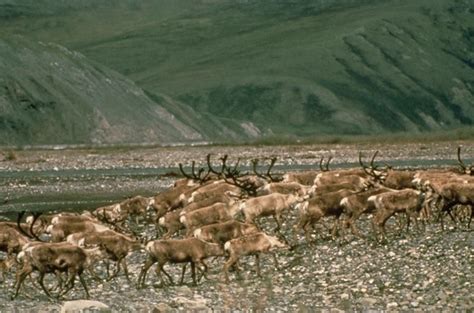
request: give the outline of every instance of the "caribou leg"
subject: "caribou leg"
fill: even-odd
[[[15,292],[12,296],[11,298],[12,300],[16,298],[18,296],[19,290],[25,279],[28,276],[33,272],[33,269],[31,265],[27,265],[27,263],[26,262],[22,269],[18,272],[17,271],[16,280],[16,288]]]
[[[196,266],[194,261],[191,261],[191,269],[192,275],[193,285],[197,286],[196,275]]]
[[[184,277],[187,265],[187,263],[185,263],[182,268],[181,278],[180,281],[180,285],[184,284]]]
[[[122,264],[122,265],[127,281],[130,282],[129,274],[128,271],[128,267],[126,261],[126,259],[124,258],[120,261]]]
[[[86,299],[89,299],[90,297],[89,293],[88,288],[83,277],[82,278],[82,274],[79,274],[79,278],[82,285],[85,291],[86,295]]]
[[[145,285],[145,281],[147,272],[152,265],[156,262],[150,255],[146,260],[144,265],[143,266],[138,278],[137,289],[143,288]]]
[[[161,272],[163,272],[167,277],[172,285],[174,285],[174,281],[173,281],[171,276],[164,270],[164,266],[166,263],[166,262],[164,263],[158,262],[158,264],[156,268],[156,273],[160,278],[160,280],[162,284],[163,287],[164,285],[164,280],[163,280]]]
[[[470,215],[468,223],[468,229],[470,229],[470,225],[472,220],[474,216],[474,207],[473,205],[469,205],[470,209]]]
[[[256,259],[256,264],[257,276],[260,277],[261,277],[260,262],[260,253],[256,253],[255,255]]]
[[[41,287],[46,294],[49,298],[52,298],[51,294],[49,292],[45,286],[44,285],[44,278],[45,274],[44,272],[40,272],[40,274],[38,278],[38,281]]]

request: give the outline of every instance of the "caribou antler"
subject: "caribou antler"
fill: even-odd
[[[36,221],[42,213],[38,212],[33,213],[33,220],[30,226],[29,231],[31,233],[29,233],[22,229],[21,222],[20,222],[25,213],[25,211],[22,211],[18,213],[17,222],[17,226],[19,230],[21,233],[29,238],[35,239],[39,241],[43,241],[34,233],[33,227]]]
[[[239,163],[240,165],[240,157],[237,161],[236,164],[232,167],[227,166],[226,162],[227,160],[227,155],[220,159],[222,160],[222,170],[224,174],[223,177],[226,182],[230,184],[238,187],[250,196],[256,196],[258,187],[257,188],[256,184],[249,179],[240,179],[238,178],[249,173],[242,174],[238,168]]]
[[[180,171],[185,178],[191,179],[195,179],[194,175],[192,176],[188,174],[184,171],[182,163],[179,163],[179,167]],[[194,173],[195,163],[195,161],[192,161],[192,173]]]
[[[241,158],[238,158],[236,163],[231,170],[231,168],[226,168],[226,171],[228,175],[236,176],[240,176],[240,170],[238,170],[238,167],[240,163]]]
[[[329,171],[329,164],[333,157],[331,155],[328,159],[325,166],[323,168],[323,163],[324,157],[325,156],[321,157],[319,165],[321,171],[324,172]]]
[[[33,228],[35,223],[37,220],[42,214],[41,212],[35,212],[34,214],[33,212],[33,217],[34,217],[32,222],[30,226],[30,232],[36,240],[41,241],[42,241],[35,233]]]
[[[228,158],[228,156],[226,153],[224,156],[220,158],[222,162],[221,172],[221,174],[222,172],[225,177],[225,173],[224,173],[226,169],[226,162]]]
[[[222,163],[221,170],[220,172],[214,171],[216,170],[211,169],[210,162],[208,164],[209,170],[215,174],[220,178],[229,178],[232,176],[240,176],[240,172],[238,169],[238,167],[240,163],[240,158],[238,158],[236,163],[233,167],[229,167],[226,163],[228,158],[227,154],[220,158],[220,159]]]
[[[377,150],[373,155],[370,162],[370,167],[372,170],[373,171],[377,169],[377,166],[374,166],[374,162],[375,158],[379,152],[379,150]]]
[[[193,159],[191,169],[191,175],[187,174],[184,170],[182,163],[179,163],[179,169],[183,176],[189,179],[196,180],[200,182],[200,183],[204,183],[210,179],[209,175],[211,171],[209,169],[206,174],[202,175],[205,171],[205,169],[201,167],[196,175],[195,168],[195,163],[196,163]]]
[[[359,163],[366,174],[373,177],[375,180],[379,180],[377,181],[383,180],[383,175],[379,174],[376,173],[377,170],[380,171],[377,166],[374,166],[374,161],[379,151],[377,150],[373,155],[370,162],[370,167],[363,164],[362,159],[362,154],[363,153],[359,152]],[[371,168],[370,169],[370,170],[367,169]]]
[[[270,182],[279,182],[283,180],[283,177],[273,177],[271,173],[271,169],[272,169],[278,158],[274,157],[270,159],[271,161],[266,173],[264,174],[262,174],[257,171],[258,159],[254,159],[251,161],[253,166],[253,171],[257,176],[266,180]]]
[[[222,171],[218,172],[217,171],[213,169],[210,158],[211,156],[210,152],[206,157],[207,165],[210,173],[216,174],[218,178],[222,177],[225,169],[225,162],[227,158],[227,155],[223,155],[225,156],[220,159],[223,161],[223,166],[222,164],[221,170]]]
[[[257,194],[257,190],[258,188],[255,183],[248,179],[246,179],[242,180],[237,177],[228,171],[227,175],[224,179],[226,182],[230,184],[238,187],[251,197],[255,197]],[[232,178],[229,181],[228,178]]]
[[[372,176],[372,173],[367,170],[367,166],[363,163],[362,158],[362,153],[363,152],[359,151],[359,163],[362,168],[367,175]]]
[[[256,168],[258,163],[258,159],[253,159],[251,160],[252,164],[253,171],[255,174],[256,175],[261,178],[266,179],[266,177],[260,173],[258,172]]]
[[[102,214],[98,214],[94,215],[95,217],[99,219],[99,221],[107,225],[110,225],[111,228],[123,234],[130,234],[135,235],[135,234],[131,228],[119,225],[118,222],[113,221],[108,218],[106,213],[106,209],[105,206],[102,210]]]
[[[25,213],[25,211],[22,211],[18,213],[17,220],[17,224],[18,228],[21,233],[29,238],[31,238],[31,235],[24,231],[21,225],[21,220]]]
[[[461,158],[461,146],[458,146],[457,152],[457,156],[459,164],[459,165],[464,173],[470,175],[474,175],[473,171],[474,165],[472,165],[468,167],[465,165]]]

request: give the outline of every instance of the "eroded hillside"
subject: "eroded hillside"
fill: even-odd
[[[203,139],[200,134],[180,121],[157,102],[153,101],[137,86],[133,82],[119,74],[89,60],[81,54],[55,44],[34,43],[20,37],[16,36],[0,41],[0,144],[46,144],[69,143],[108,143],[194,141]]]

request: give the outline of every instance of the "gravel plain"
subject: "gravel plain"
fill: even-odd
[[[145,289],[137,290],[135,286],[140,268],[145,258],[144,252],[136,252],[128,257],[132,281],[128,282],[123,274],[112,281],[97,282],[86,276],[92,299],[106,303],[113,311],[130,312],[208,310],[297,311],[359,311],[363,312],[384,311],[474,311],[474,234],[464,223],[453,224],[449,220],[444,231],[437,222],[428,224],[425,229],[398,232],[396,221],[392,218],[388,224],[389,241],[382,244],[374,241],[371,235],[370,221],[366,218],[358,223],[368,238],[360,239],[348,235],[333,241],[323,225],[315,235],[313,244],[308,245],[301,234],[294,234],[293,227],[297,212],[289,212],[282,231],[296,249],[276,252],[279,265],[275,267],[269,254],[262,257],[262,277],[256,277],[253,257],[243,258],[241,277],[232,272],[230,284],[223,283],[220,271],[224,262],[223,257],[210,261],[210,274],[194,287],[188,271],[183,285],[159,287],[155,274],[150,270]],[[279,168],[317,168],[321,156],[334,156],[331,167],[356,165],[359,150],[368,158],[375,150],[381,150],[377,161],[413,166],[456,166],[456,147],[462,143],[464,159],[472,163],[474,148],[472,141],[446,143],[391,145],[387,144],[290,146],[272,147],[166,147],[102,150],[75,149],[57,150],[31,150],[15,151],[15,159],[0,156],[0,195],[4,202],[0,209],[4,218],[10,218],[27,203],[42,202],[41,210],[67,194],[66,199],[58,204],[77,209],[112,201],[134,193],[153,194],[167,188],[173,181],[172,177],[160,175],[176,170],[177,163],[190,164],[193,159],[203,165],[207,152],[217,156],[227,153],[235,161],[237,156],[243,158],[244,164],[254,158],[277,156]],[[59,311],[65,300],[83,299],[84,293],[79,283],[63,300],[51,301],[28,281],[20,297],[13,301],[9,301],[15,274],[10,272],[6,281],[0,284],[0,312],[18,312]],[[166,265],[168,272],[178,281],[181,269],[180,265]],[[274,221],[263,220],[263,227],[271,234]],[[94,201],[74,206],[90,196]],[[104,276],[104,266],[100,265],[97,271]],[[54,284],[52,276],[47,282]],[[325,224],[333,222],[328,219]]]

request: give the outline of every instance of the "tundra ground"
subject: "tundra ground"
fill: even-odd
[[[187,285],[158,287],[154,272],[150,271],[145,289],[137,290],[135,284],[146,255],[142,252],[136,252],[129,257],[129,269],[132,274],[132,282],[128,282],[123,274],[111,281],[98,282],[87,276],[92,299],[104,302],[115,311],[150,311],[156,308],[169,307],[173,309],[219,309],[278,310],[292,311],[301,310],[321,311],[329,309],[367,311],[371,310],[424,311],[468,311],[474,308],[473,286],[474,278],[474,236],[464,223],[452,224],[449,220],[445,230],[441,231],[439,224],[433,222],[423,231],[414,229],[398,234],[397,224],[391,218],[388,228],[388,243],[378,244],[371,237],[371,222],[365,218],[360,221],[361,231],[370,236],[366,239],[358,239],[349,235],[344,239],[332,240],[324,224],[314,234],[315,246],[308,246],[302,235],[294,233],[295,212],[289,212],[282,232],[296,247],[293,251],[278,251],[279,269],[275,268],[270,256],[262,256],[262,277],[256,278],[253,257],[244,258],[242,263],[243,271],[240,278],[232,271],[229,284],[223,283],[221,271],[225,259],[218,258],[209,262],[210,274],[197,286]],[[5,153],[0,165],[0,210],[4,218],[11,219],[21,210],[73,210],[92,209],[104,203],[111,203],[128,196],[137,194],[152,195],[168,187],[175,178],[168,173],[177,171],[178,162],[190,166],[192,159],[204,167],[206,153],[212,153],[215,160],[220,155],[229,154],[231,162],[241,157],[247,166],[252,158],[279,157],[275,172],[319,168],[320,157],[335,157],[329,168],[357,166],[358,150],[367,158],[376,150],[381,150],[377,160],[382,166],[384,161],[395,166],[456,166],[456,147],[462,143],[464,162],[473,164],[474,146],[472,142],[444,142],[428,144],[385,144],[241,147],[164,147],[105,149],[27,150]],[[15,274],[10,272],[5,283],[0,284],[0,311],[27,310],[58,310],[65,299],[52,302],[45,297],[43,292],[27,281],[25,289],[16,301],[9,301]],[[78,284],[67,296],[68,300],[84,298],[83,291]],[[168,272],[178,281],[181,265],[165,265]],[[263,219],[263,227],[271,234],[275,221]],[[96,271],[103,276],[105,268],[101,266]],[[184,282],[192,282],[188,271]],[[55,284],[52,276],[48,283]],[[329,226],[333,219],[324,222]]]

